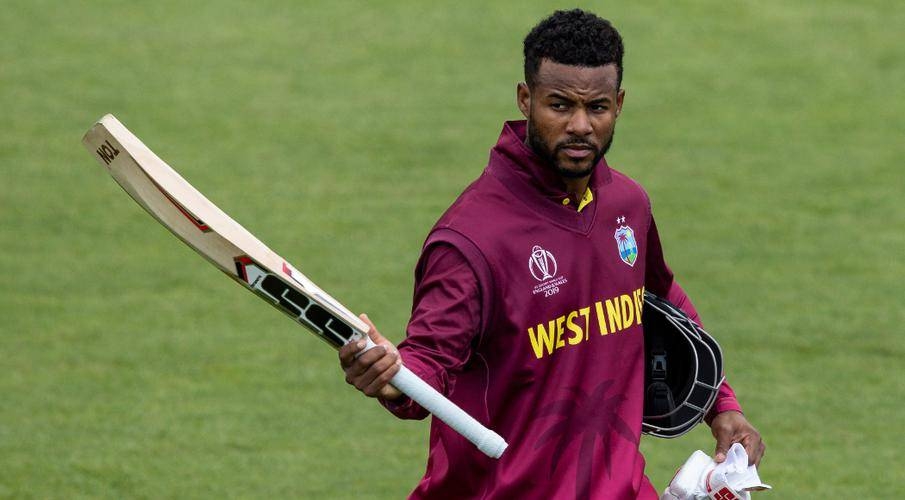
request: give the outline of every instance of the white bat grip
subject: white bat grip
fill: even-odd
[[[493,431],[487,428],[404,366],[400,370],[390,382],[395,387],[474,444],[480,451],[493,458],[499,458],[508,445],[502,437]],[[368,337],[366,351],[375,345]]]
[[[503,438],[493,431],[484,426],[404,366],[400,370],[392,379],[391,384],[470,441],[481,451],[492,458],[499,458],[508,445]]]

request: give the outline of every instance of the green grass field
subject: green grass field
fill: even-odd
[[[410,309],[413,267],[427,229],[464,186],[480,173],[503,120],[517,118],[513,91],[521,76],[521,38],[541,17],[564,5],[466,1],[439,7],[419,2],[55,2],[5,1],[0,18],[0,109],[3,115],[0,151],[0,241],[6,266],[0,301],[0,498],[401,498],[424,472],[428,424],[398,421],[345,384],[333,351],[217,272],[153,221],[121,191],[80,145],[81,136],[98,117],[111,111],[220,206],[354,310],[367,311],[386,335],[399,341]],[[905,262],[905,91],[904,6],[892,1],[761,2],[654,2],[587,5],[615,23],[625,36],[627,98],[609,163],[641,181],[651,194],[669,261],[726,352],[730,381],[769,446],[760,474],[776,489],[755,499],[888,498],[905,488],[902,465]],[[706,427],[679,440],[643,440],[650,478],[661,489],[693,449],[713,449]]]

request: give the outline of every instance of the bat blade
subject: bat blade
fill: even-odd
[[[176,236],[223,272],[311,331],[336,349],[363,338],[373,348],[365,323],[216,206],[148,148],[145,144],[112,115],[108,114],[101,118],[84,136],[82,143],[108,171],[117,183],[143,208]],[[390,383],[469,440],[488,456],[499,458],[508,445],[503,438],[480,423],[403,366]]]
[[[83,137],[83,144],[108,171],[120,186],[143,208],[176,236],[219,269],[269,302],[336,348],[364,337],[368,328],[361,320],[216,206],[155,154],[112,115],[106,115]]]

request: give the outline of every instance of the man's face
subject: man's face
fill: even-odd
[[[544,58],[541,63],[533,85],[530,89],[526,83],[519,84],[517,95],[519,108],[528,120],[527,143],[536,153],[551,163],[564,178],[579,178],[589,176],[612,142],[617,117],[621,111],[624,93],[617,85],[617,68],[615,64],[595,67],[563,65]]]

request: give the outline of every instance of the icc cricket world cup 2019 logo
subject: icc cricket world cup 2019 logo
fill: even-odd
[[[550,252],[537,245],[532,248],[531,256],[529,260],[529,269],[533,277],[538,281],[543,281],[551,278],[555,276],[557,271],[557,264],[555,259]]]
[[[533,288],[533,294],[545,297],[550,297],[559,293],[561,287],[568,283],[568,279],[564,276],[558,274],[558,267],[557,262],[552,253],[538,245],[534,245],[530,255],[528,265],[530,273],[538,283]]]

